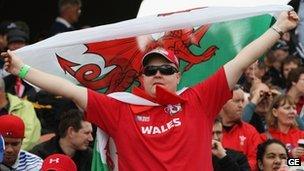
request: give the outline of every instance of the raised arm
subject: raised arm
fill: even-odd
[[[266,52],[275,44],[280,37],[280,32],[284,33],[296,27],[299,20],[299,18],[296,13],[297,12],[291,11],[283,11],[280,15],[274,25],[265,32],[265,33],[241,50],[237,56],[226,64],[224,66],[228,83],[230,89],[232,89],[239,79],[241,75],[245,70],[249,66]]]
[[[36,86],[53,94],[59,95],[70,99],[77,105],[84,110],[86,109],[87,103],[87,89],[83,87],[78,86],[68,81],[57,76],[52,75],[36,69],[32,67],[31,67],[25,77],[25,80]],[[1,55],[5,62],[4,67],[5,70],[10,73],[17,76],[20,71],[21,68],[25,65],[20,58],[16,56],[13,52],[9,51],[2,53]]]

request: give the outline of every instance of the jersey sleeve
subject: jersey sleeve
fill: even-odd
[[[217,115],[220,111],[222,107],[228,100],[232,98],[232,93],[229,88],[225,72],[223,67],[222,67],[214,74],[202,82],[193,87],[194,91],[196,91],[196,94],[198,94],[202,107],[204,110],[206,114],[211,115],[211,117],[216,117]]]
[[[113,135],[117,129],[120,117],[123,111],[123,106],[124,108],[125,104],[117,100],[100,93],[96,92],[92,90],[88,89],[88,100],[87,107],[85,112],[85,116],[86,120],[96,125],[108,134],[113,136]]]

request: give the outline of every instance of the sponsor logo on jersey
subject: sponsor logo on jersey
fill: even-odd
[[[150,120],[150,116],[148,116],[136,115],[136,121],[145,122],[149,122]]]

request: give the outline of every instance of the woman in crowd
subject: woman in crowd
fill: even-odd
[[[257,158],[258,170],[261,171],[268,171],[279,170],[284,170],[285,164],[286,166],[286,161],[288,157],[288,153],[287,150],[282,142],[278,140],[274,139],[270,139],[260,144],[259,145],[257,149]]]
[[[287,94],[292,98],[296,105],[297,115],[296,120],[298,125],[301,130],[304,130],[304,121],[303,114],[302,110],[304,102],[304,67],[299,67],[294,69],[293,69],[288,73],[287,80],[287,89],[286,94]]]
[[[278,96],[274,99],[269,112],[267,116],[267,125],[269,129],[265,133],[261,134],[262,140],[273,139],[277,139],[283,142],[288,150],[291,156],[296,158],[300,157],[304,157],[304,148],[298,146],[298,140],[304,138],[304,131],[298,129],[295,118],[296,118],[296,109],[294,101],[290,96],[284,94]]]
[[[287,80],[287,90],[286,94],[288,94],[294,101],[296,105],[297,113],[300,113],[302,109],[302,107],[304,103],[304,67],[298,67],[298,68],[291,70],[288,75]]]

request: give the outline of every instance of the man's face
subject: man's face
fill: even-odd
[[[165,88],[169,91],[171,92],[175,92],[177,88],[177,86],[180,80],[180,73],[178,72],[174,73],[171,75],[164,75],[159,72],[161,71],[157,71],[155,75],[149,76],[144,75],[146,74],[142,74],[141,79],[140,77],[141,82],[143,85],[145,92],[152,96],[155,96],[156,90],[156,85],[161,86]],[[176,68],[174,64],[173,63],[169,63],[165,58],[160,56],[161,57],[156,57],[152,58],[148,64],[145,66],[160,66],[165,64],[170,65]]]
[[[81,12],[81,6],[79,5],[70,5],[67,10],[68,10],[69,17],[71,24],[78,22]]]
[[[71,143],[76,150],[86,150],[88,147],[90,142],[93,141],[92,132],[92,127],[91,123],[90,123],[86,121],[82,121],[81,126],[82,124],[82,128],[76,132],[77,131],[73,131],[71,141]]]
[[[297,64],[293,62],[289,63],[285,63],[287,64],[283,65],[283,75],[286,79],[288,76],[289,72],[293,69],[294,69],[298,68],[298,64]]]
[[[237,122],[241,120],[242,112],[243,114],[244,104],[244,92],[240,89],[233,91],[233,95],[232,99],[231,99],[223,106],[223,110],[225,113],[228,120],[228,122]]]
[[[3,163],[8,166],[12,166],[16,161],[20,150],[21,148],[22,142],[22,138],[8,138],[4,137],[5,145],[5,150]]]
[[[290,53],[286,50],[278,49],[276,50],[275,50],[273,55],[274,55],[278,62],[279,61],[280,62],[284,60],[289,54]]]
[[[221,142],[223,134],[222,131],[223,127],[222,129],[222,124],[220,123],[215,123],[213,126],[212,134],[213,136],[213,140],[217,140],[217,141]]]

